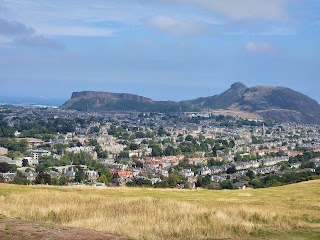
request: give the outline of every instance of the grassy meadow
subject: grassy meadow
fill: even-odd
[[[283,239],[320,239],[320,179],[276,188],[260,189],[210,191],[201,189],[193,190],[122,188],[61,187],[45,186],[21,186],[5,184],[0,184],[0,214],[39,223],[52,223],[64,226],[87,228],[119,235],[126,236],[131,239]]]

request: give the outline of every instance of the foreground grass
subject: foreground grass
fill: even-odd
[[[59,224],[65,226],[87,228],[127,236],[134,239],[268,239],[320,239],[320,179],[281,187],[265,189],[237,191],[179,190],[168,190],[125,188],[82,188],[39,186],[20,186],[0,184],[0,213],[9,217],[16,217],[37,222]]]

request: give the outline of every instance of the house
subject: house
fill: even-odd
[[[144,165],[143,163],[144,168],[149,169],[161,169],[162,165],[163,167],[164,160],[160,157],[146,157],[144,160]]]
[[[275,165],[280,162],[287,162],[289,161],[289,157],[285,156],[286,157],[279,157],[271,158],[263,159],[262,161],[264,166],[271,166]]]
[[[20,138],[21,132],[17,131],[16,132],[15,130],[14,136],[18,138],[19,136]]]
[[[135,177],[139,175],[141,171],[142,170],[134,169],[133,170],[133,177]]]
[[[205,158],[189,158],[188,160],[189,164],[197,165],[200,164],[207,164],[208,158],[204,157]]]
[[[0,147],[0,156],[3,156],[8,154],[8,149],[6,148]]]
[[[39,149],[37,150],[32,150],[31,152],[32,158],[38,160],[40,157],[45,156],[50,156],[51,154],[51,152],[47,150]]]
[[[223,165],[221,166],[211,166],[210,168],[211,170],[211,174],[217,174],[222,172],[226,172],[228,168],[232,167],[229,165]]]
[[[28,180],[32,181],[36,180],[36,178],[38,175],[38,173],[28,172],[27,171],[24,175],[27,179]]]
[[[76,173],[75,172],[71,170],[71,171],[66,172],[64,175],[66,177],[70,180],[73,180],[75,177]]]
[[[234,188],[241,190],[245,190],[248,185],[248,182],[237,182],[233,184]]]
[[[123,186],[127,184],[128,182],[132,182],[131,178],[121,177],[119,178],[117,178],[117,182],[119,186]]]
[[[39,164],[39,160],[37,159],[35,159],[31,157],[24,157],[22,161],[25,162],[30,166],[34,167],[38,165]]]
[[[76,147],[66,148],[66,151],[69,152],[80,153],[82,152],[90,154],[93,158],[95,160],[99,159],[97,158],[97,154],[95,150],[95,146],[91,146],[85,147],[81,146],[83,147]]]
[[[181,173],[184,178],[194,177],[194,175],[195,175],[193,171],[190,170],[192,169],[183,169]]]
[[[46,173],[48,174],[52,177],[50,178],[59,178],[61,176],[60,173],[54,171],[50,171]]]
[[[88,153],[93,152],[95,150],[95,146],[90,146],[86,147],[80,146],[82,147],[74,147],[66,148],[66,151],[69,152],[79,153],[83,152]]]
[[[251,161],[247,162],[242,162],[238,163],[235,165],[236,169],[236,170],[240,170],[252,168],[258,168],[260,165],[260,163],[256,161]]]
[[[75,166],[73,165],[68,165],[64,166],[55,166],[51,168],[54,169],[61,174],[66,174],[68,171],[76,169],[75,168]]]
[[[5,156],[0,156],[0,162],[7,162],[12,160],[12,159]]]
[[[0,178],[2,178],[5,183],[7,183],[13,181],[17,174],[15,173],[0,173]]]
[[[123,170],[127,169],[128,166],[124,164],[116,163],[106,163],[106,165],[105,163],[106,167],[110,169]]]
[[[293,163],[291,164],[291,168],[296,168],[296,169],[301,167],[301,162],[296,162],[298,163]]]
[[[114,177],[117,178],[132,178],[133,176],[133,172],[130,170],[121,170],[117,171]]]
[[[320,167],[320,158],[313,158],[315,159],[311,159],[310,162],[313,163],[314,163],[315,168],[316,168]]]
[[[169,172],[166,170],[162,169],[158,171],[159,174],[165,177],[169,177]]]
[[[159,178],[151,178],[150,180],[152,184],[153,185],[158,182],[162,182],[163,181]]]
[[[40,139],[36,139],[32,138],[31,139],[27,139],[30,148],[34,147],[38,147],[43,145],[44,143],[45,142]]]
[[[211,172],[210,168],[206,167],[202,167],[204,168],[201,168],[198,170],[200,175],[210,175],[211,173]]]
[[[84,171],[85,178],[90,181],[94,180],[93,181],[97,180],[99,176],[97,171],[93,171],[87,170],[89,171]]]

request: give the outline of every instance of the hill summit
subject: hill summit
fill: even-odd
[[[152,99],[132,94],[122,93],[94,92],[95,91],[74,92],[71,99],[61,107],[68,109],[75,109],[81,111],[128,111],[151,112],[176,112],[199,111],[202,109],[211,110],[223,109],[228,110],[238,110],[251,113],[255,113],[264,118],[270,119],[282,122],[290,122],[305,123],[320,124],[320,106],[318,102],[303,94],[286,87],[261,86],[247,87],[242,83],[236,82],[226,91],[220,94],[207,97],[201,97],[196,99],[178,102],[170,101],[153,101]]]

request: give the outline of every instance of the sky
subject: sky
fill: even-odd
[[[285,86],[307,95],[320,102],[320,0],[129,0],[0,0],[0,96],[17,96],[68,99],[74,91],[82,91],[87,90],[137,94],[157,100],[185,100],[218,94],[226,90],[235,82],[241,82],[248,86],[262,85]]]

